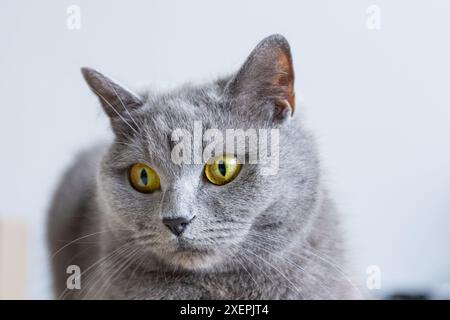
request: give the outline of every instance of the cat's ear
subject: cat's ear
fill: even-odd
[[[272,35],[261,41],[251,53],[241,68],[228,84],[226,89],[228,93],[232,95],[242,107],[249,107],[257,105],[270,104],[273,108],[273,117],[281,120],[293,115],[295,105],[294,80],[294,72],[289,43],[282,35]],[[250,111],[260,113],[261,110],[254,110]]]
[[[86,81],[90,88],[98,97],[105,112],[110,117],[114,130],[115,128],[115,124],[126,122],[126,124],[133,124],[132,119],[131,112],[143,105],[141,98],[137,95],[123,86],[110,79],[94,69],[88,68],[81,68],[81,71]]]

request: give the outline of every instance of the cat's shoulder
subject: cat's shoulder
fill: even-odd
[[[103,156],[111,144],[110,142],[106,141],[102,141],[94,144],[77,152],[77,153],[73,162],[69,168],[69,171],[81,171],[78,173],[82,175],[85,173],[92,173],[92,171],[96,171],[101,161]]]

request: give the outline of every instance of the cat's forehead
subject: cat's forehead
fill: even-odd
[[[143,123],[150,127],[146,128],[161,133],[168,134],[177,129],[194,130],[195,123],[201,122],[203,128],[207,129],[211,128],[224,129],[236,124],[227,106],[227,101],[221,95],[215,87],[186,87],[179,90],[161,94],[154,94],[148,95],[145,105],[139,112],[139,116]]]

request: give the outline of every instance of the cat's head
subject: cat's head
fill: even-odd
[[[83,74],[92,90],[97,94],[106,113],[110,118],[115,137],[114,142],[104,158],[97,181],[99,196],[107,214],[106,218],[112,229],[130,229],[142,248],[170,265],[192,269],[211,267],[225,261],[238,252],[245,253],[245,246],[257,241],[258,237],[288,240],[293,235],[298,235],[305,224],[317,197],[318,172],[314,149],[309,136],[303,129],[295,112],[294,73],[289,44],[282,36],[274,35],[263,40],[253,51],[238,72],[231,76],[205,85],[187,85],[165,93],[149,92],[140,95],[133,93],[92,69],[83,69]],[[247,137],[244,149],[229,151],[226,146],[208,159],[202,153],[213,140],[216,147],[226,143],[226,129],[242,129],[241,134],[256,132],[258,144]],[[249,162],[252,155],[261,148],[265,138],[272,163]],[[209,129],[219,135],[223,133],[224,141],[203,135]]]

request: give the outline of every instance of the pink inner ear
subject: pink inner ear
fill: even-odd
[[[279,100],[275,102],[275,104],[278,109],[278,114],[283,115],[290,111],[290,113],[291,117],[293,115],[294,109],[291,105],[288,100],[284,99],[283,100]]]
[[[281,107],[285,107],[289,106],[291,109],[291,115],[294,113],[295,107],[294,77],[294,73],[291,56],[282,51],[280,51],[277,56],[277,68],[279,72],[272,82],[274,86],[277,86],[283,88],[283,98],[287,101],[281,101],[276,105]]]

